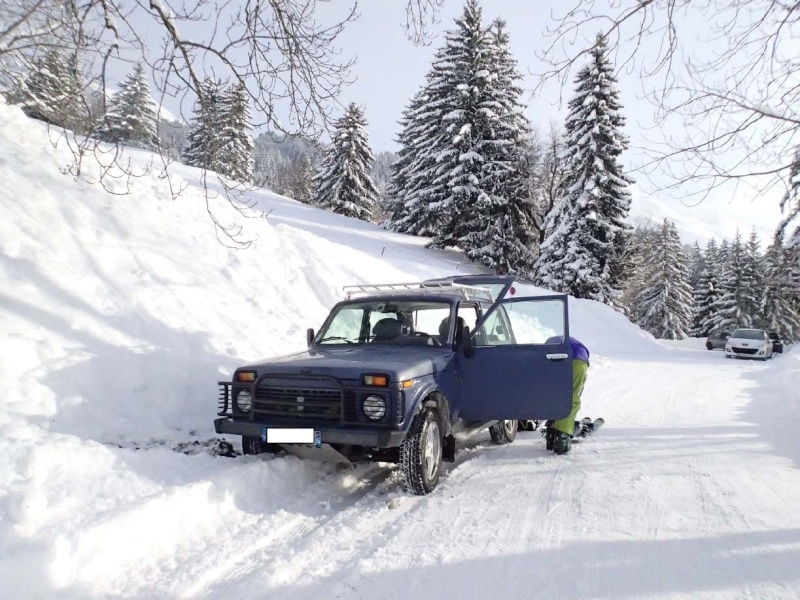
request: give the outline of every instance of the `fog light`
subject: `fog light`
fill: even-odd
[[[382,397],[376,396],[368,396],[363,403],[363,412],[370,420],[380,420],[386,413],[386,402]]]
[[[246,389],[239,389],[236,393],[234,402],[237,409],[241,412],[245,413],[249,413],[251,409],[252,403],[252,396],[250,391]]]

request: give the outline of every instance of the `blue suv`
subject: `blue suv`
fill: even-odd
[[[456,434],[488,428],[494,443],[510,443],[516,435],[518,420],[563,418],[571,409],[572,373],[567,296],[519,296],[511,276],[454,276],[420,283],[345,287],[346,298],[335,306],[318,332],[307,330],[308,350],[237,368],[231,382],[220,382],[220,409],[215,424],[216,433],[241,435],[244,454],[286,451],[304,457],[345,462],[365,460],[398,463],[405,487],[416,495],[430,493],[438,481],[443,461],[455,460]]]

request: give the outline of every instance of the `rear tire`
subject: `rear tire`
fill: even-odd
[[[712,351],[713,349],[713,345],[709,342],[707,342],[706,345],[707,350]]]
[[[490,427],[489,430],[492,441],[496,444],[507,444],[513,442],[516,436],[518,429],[518,420],[506,420],[504,421],[499,421]]]
[[[426,495],[434,489],[441,473],[443,449],[442,438],[436,408],[426,407],[416,414],[407,434],[400,448],[400,468],[404,489],[416,495]]]

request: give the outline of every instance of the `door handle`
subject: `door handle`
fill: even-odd
[[[568,358],[570,356],[566,353],[555,353],[553,354],[547,354],[546,357],[549,360],[558,361],[563,360]]]

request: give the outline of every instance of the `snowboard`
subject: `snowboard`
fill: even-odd
[[[577,422],[575,432],[571,441],[575,442],[587,437],[601,427],[605,423],[603,418],[592,419],[588,417],[584,417],[581,421]]]

